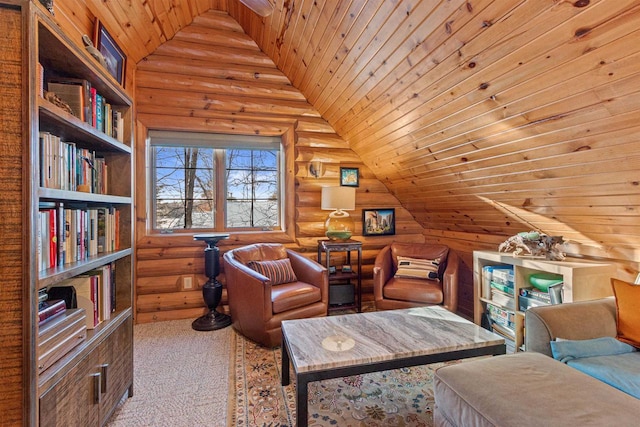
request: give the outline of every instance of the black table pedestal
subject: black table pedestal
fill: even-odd
[[[215,279],[220,272],[219,257],[219,249],[216,244],[221,240],[228,238],[230,234],[203,234],[199,235],[195,235],[193,239],[207,242],[207,248],[205,248],[205,273],[209,280],[203,287],[203,298],[206,305],[209,309],[209,312],[193,321],[192,328],[198,331],[210,331],[220,329],[231,325],[231,319],[228,315],[221,313],[216,310],[222,298],[222,284]]]

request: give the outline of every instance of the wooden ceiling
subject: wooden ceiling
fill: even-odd
[[[596,248],[615,258],[637,259],[639,243],[640,87],[640,4],[635,0],[323,0],[269,0],[275,5],[270,16],[260,18],[237,0],[149,0],[142,2],[87,0],[88,6],[113,10],[104,19],[127,47],[132,60],[137,63],[211,7],[229,13],[412,214],[425,229],[443,232],[509,235],[533,227]]]

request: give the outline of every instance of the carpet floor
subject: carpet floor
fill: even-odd
[[[107,425],[111,427],[140,427],[145,426],[166,427],[222,426],[226,425],[229,382],[230,343],[234,333],[231,328],[208,332],[194,331],[191,327],[192,320],[178,320],[147,324],[135,324],[134,329],[134,396],[126,399],[118,406]]]
[[[295,426],[295,384],[280,386],[281,349],[266,349],[243,337],[230,328],[209,332],[199,332],[191,330],[191,319],[134,325],[134,396],[121,402],[108,423],[109,427],[165,426],[169,427],[196,426],[288,427]],[[309,385],[309,425],[314,427],[327,426],[366,427],[389,426],[415,426],[428,427],[432,425],[433,394],[431,385],[434,369],[442,364],[436,364],[315,382]]]

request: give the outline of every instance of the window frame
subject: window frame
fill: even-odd
[[[147,156],[148,172],[146,229],[148,234],[165,235],[185,235],[200,234],[210,232],[241,233],[245,234],[256,233],[285,233],[288,237],[294,221],[289,221],[291,208],[286,195],[293,191],[292,181],[289,177],[292,150],[291,137],[286,134],[269,136],[243,135],[184,131],[147,130]],[[214,228],[180,228],[164,230],[155,227],[156,222],[155,171],[156,162],[154,151],[154,146],[197,147],[213,149],[215,179],[217,183],[222,183],[223,189],[217,184],[215,189],[213,214]],[[278,165],[278,193],[279,225],[271,229],[256,227],[237,227],[229,228],[226,224],[227,200],[227,182],[226,175],[227,169],[225,151],[232,148],[270,150],[277,150],[279,154]]]

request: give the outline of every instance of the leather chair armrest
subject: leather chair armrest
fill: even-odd
[[[576,302],[547,306],[532,307],[525,312],[525,351],[533,351],[552,356],[550,342],[558,338],[580,340],[611,336],[615,337],[617,332],[615,298],[605,298],[596,300]]]
[[[243,316],[252,317],[259,316],[260,319],[267,319],[272,316],[271,299],[271,283],[270,279],[250,268],[238,261],[229,253],[225,253],[223,257],[225,264],[225,274],[229,276],[227,282],[227,290],[230,307],[232,303],[241,312]],[[263,307],[263,313],[257,312],[256,307]],[[230,289],[230,282],[234,283],[231,285],[236,289]]]
[[[459,262],[459,258],[455,252],[449,250],[447,258],[447,266],[443,274],[443,293],[444,297],[443,306],[448,310],[454,313],[457,311],[458,304]]]
[[[306,282],[319,288],[324,291],[328,290],[323,288],[328,287],[328,273],[326,268],[320,264],[292,250],[287,250],[287,253],[294,271],[299,281]]]
[[[385,246],[377,255],[374,263],[373,276],[374,300],[378,301],[383,299],[383,288],[386,283],[395,273],[393,266],[391,255],[391,250],[390,246]]]

